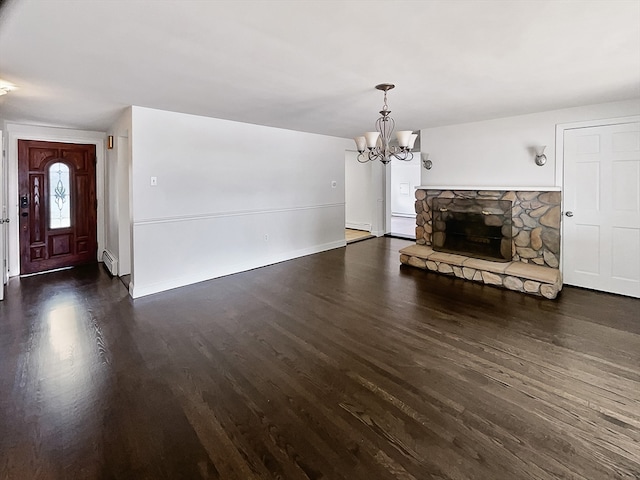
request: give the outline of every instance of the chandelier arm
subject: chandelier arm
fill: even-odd
[[[395,120],[391,117],[383,115],[377,119],[376,124],[376,129],[380,134],[380,138],[382,145],[383,149],[388,149],[393,131],[395,130]]]
[[[413,153],[407,150],[403,150],[399,153],[393,153],[392,156],[397,159],[401,161],[411,161],[413,158]]]
[[[383,157],[378,151],[377,148],[375,149],[361,152],[357,157],[357,160],[361,163],[366,163],[370,161],[374,161]]]
[[[389,126],[389,130],[387,134],[388,143],[389,141],[390,143],[392,133],[395,131],[395,120],[391,117],[390,116],[386,118],[388,118]]]

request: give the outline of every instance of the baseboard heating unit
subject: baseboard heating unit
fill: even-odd
[[[117,268],[118,264],[117,260],[112,253],[104,249],[102,259],[105,267],[112,276],[116,276],[118,272]]]

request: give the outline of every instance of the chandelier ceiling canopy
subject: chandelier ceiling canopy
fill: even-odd
[[[395,121],[390,115],[391,111],[388,109],[387,100],[387,92],[396,86],[392,84],[384,83],[376,86],[375,88],[384,92],[384,102],[382,110],[379,112],[381,115],[376,122],[376,132],[367,132],[362,136],[354,138],[359,154],[357,158],[361,163],[365,163],[369,161],[380,160],[383,164],[387,164],[394,158],[403,161],[409,161],[413,159],[412,151],[418,134],[413,134],[413,131],[400,131],[396,132],[396,138],[399,145],[391,145],[391,136],[395,127]]]

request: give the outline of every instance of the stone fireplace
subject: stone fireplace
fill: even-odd
[[[491,206],[491,201],[508,201],[511,205],[511,257],[507,260],[558,268],[560,255],[560,210],[561,196],[560,191],[483,190],[453,190],[417,189],[416,194],[416,244],[437,247],[434,243],[439,238],[433,234],[438,232],[437,217],[440,212],[434,209],[433,202],[437,205],[444,200],[459,202],[464,200],[485,201]],[[503,258],[509,257],[503,246],[501,250]]]
[[[400,249],[400,263],[407,265],[469,280],[551,299],[555,298],[562,287],[562,276],[559,270],[560,250],[560,225],[561,191],[557,190],[497,190],[477,190],[439,189],[425,187],[416,189],[416,244]]]
[[[512,260],[512,202],[507,200],[484,199],[478,198],[434,198],[432,202],[433,218],[433,230],[432,241],[434,250],[443,252],[460,254],[483,259],[495,261],[507,262]]]

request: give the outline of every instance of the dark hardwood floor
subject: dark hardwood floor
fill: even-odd
[[[118,278],[110,278],[99,266],[86,267],[9,281],[6,301],[0,303],[0,478],[5,479],[351,479],[640,479],[640,300],[566,287],[555,302],[399,266],[398,250],[411,242],[381,238],[132,301]]]

